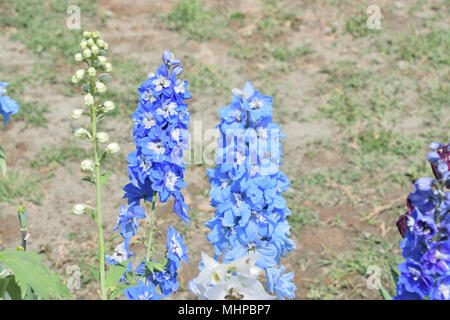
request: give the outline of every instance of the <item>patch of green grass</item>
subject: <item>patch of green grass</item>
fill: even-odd
[[[310,47],[306,46],[297,47],[293,49],[292,50],[286,47],[282,46],[278,47],[277,47],[271,52],[273,57],[277,60],[284,62],[292,61],[293,60],[299,57],[302,57],[310,54],[314,52]]]
[[[377,131],[373,130],[365,130],[357,135],[357,142],[361,149],[361,152],[366,153],[376,153],[377,155],[390,153],[389,154],[400,156],[409,156],[418,154],[422,150],[423,142],[421,139],[417,139],[413,137],[409,137],[387,130],[381,130]]]
[[[205,9],[203,2],[196,0],[182,0],[174,5],[173,9],[168,14],[165,18],[166,25],[168,29],[173,30],[180,31],[188,35],[188,37],[201,41],[213,38],[224,39],[229,30],[227,26],[228,16],[223,14],[221,11],[212,9]]]
[[[44,1],[38,0],[22,0],[20,1],[9,1],[5,2],[5,13],[0,16],[0,24],[10,27],[13,27],[18,31],[12,35],[12,39],[22,41],[34,54],[47,54],[54,58],[62,56],[71,61],[77,47],[81,34],[82,30],[69,30],[65,23],[67,16],[66,10],[69,5],[73,4],[79,6],[82,13],[83,25],[87,24],[86,18],[93,18],[96,14],[95,1],[81,0],[77,1],[61,0]]]
[[[16,115],[17,119],[25,122],[25,128],[29,125],[38,127],[42,127],[47,128],[48,119],[46,115],[50,112],[49,107],[37,101],[30,102],[28,101],[24,102],[20,102],[18,99],[20,106],[20,112]]]
[[[394,54],[398,60],[404,60],[412,63],[416,63],[420,62],[435,68],[450,66],[450,57],[448,53],[450,50],[450,30],[433,30],[425,35],[417,34],[401,34],[395,39],[390,39],[386,46],[382,46],[383,52],[390,54]]]
[[[361,37],[363,37],[369,35],[369,33],[373,32],[374,31],[368,28],[367,27],[367,22],[368,16],[365,12],[365,11],[366,10],[358,12],[359,13],[353,16],[352,16],[346,21],[345,26],[345,33],[349,34],[356,38]]]
[[[318,212],[309,207],[306,207],[295,203],[289,206],[292,212],[287,218],[291,226],[294,233],[297,234],[298,230],[307,226],[310,225],[316,226],[319,222]]]
[[[37,204],[40,204],[43,198],[43,194],[39,189],[39,184],[43,179],[33,175],[29,175],[23,172],[9,171],[7,175],[0,180],[0,202],[15,204],[22,200],[30,202]]]
[[[70,143],[65,145],[50,148],[46,147],[43,147],[33,160],[30,161],[30,166],[33,168],[39,168],[48,166],[52,164],[56,164],[61,165],[69,161],[80,161],[84,159],[89,157],[92,153],[87,150],[81,148],[76,144]]]
[[[223,71],[219,69],[214,65],[205,65],[199,62],[189,59],[185,59],[186,61],[190,61],[190,66],[188,72],[186,72],[186,78],[189,82],[189,87],[188,89],[194,93],[200,91],[210,88],[217,88],[221,90],[221,92],[226,92],[230,90],[230,87],[227,81],[227,74]]]
[[[433,119],[438,123],[439,123],[443,116],[444,112],[444,108],[448,108],[448,104],[450,100],[450,86],[440,83],[439,85],[431,88],[421,95],[421,99],[427,107],[428,112]]]
[[[323,272],[320,278],[327,279],[327,284],[321,283],[311,287],[307,295],[309,298],[320,299],[334,299],[343,298],[347,299],[358,298],[378,297],[378,290],[370,290],[367,288],[368,268],[371,266],[379,268],[382,283],[385,288],[389,290],[394,286],[389,268],[389,265],[394,266],[399,263],[402,259],[401,255],[395,253],[398,243],[375,237],[370,235],[366,237],[361,237],[355,250],[349,250],[342,255],[337,255],[331,252],[324,251],[324,258],[320,261],[317,267],[322,268]]]

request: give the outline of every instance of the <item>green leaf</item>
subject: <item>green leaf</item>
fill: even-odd
[[[89,182],[95,185],[95,182],[93,178],[91,177],[85,177],[81,179],[81,180]]]
[[[117,284],[127,270],[127,267],[126,267],[122,265],[115,265],[110,268],[106,274],[106,280],[105,284],[107,289],[111,289],[115,288]]]
[[[2,298],[6,300],[22,300],[21,290],[19,286],[17,284],[14,278],[14,276],[8,276],[8,277],[0,279],[0,298]]]
[[[384,290],[384,288],[380,283],[379,289],[380,293],[384,300],[392,300],[392,297],[391,296],[385,288]]]
[[[108,173],[103,173],[100,177],[100,183],[104,185],[108,184],[107,178],[108,179],[113,173],[111,172],[106,172]]]
[[[2,172],[3,176],[6,175],[6,154],[2,146],[0,144],[0,171]]]
[[[60,280],[60,276],[54,273],[42,262],[42,258],[36,253],[33,252],[17,251],[6,249],[0,252],[0,262],[5,266],[10,269],[14,276],[15,283],[20,287],[21,293],[21,299],[25,298],[29,285],[38,298],[47,300],[51,298],[61,299],[62,298],[72,298],[67,288]]]
[[[157,271],[164,271],[164,266],[163,264],[151,261],[145,261],[146,265],[152,272]]]
[[[393,266],[389,265],[390,271],[393,278],[393,279],[395,286],[398,282],[399,273],[398,272]]]

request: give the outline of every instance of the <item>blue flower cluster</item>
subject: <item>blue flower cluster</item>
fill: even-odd
[[[142,200],[151,202],[155,195],[159,195],[160,202],[166,202],[172,195],[174,199],[174,212],[187,224],[190,219],[187,214],[188,208],[180,189],[186,187],[184,180],[185,165],[183,161],[183,152],[188,146],[190,136],[188,131],[188,127],[190,114],[184,100],[192,97],[187,89],[188,82],[176,78],[184,71],[179,59],[175,59],[171,52],[167,50],[163,52],[163,63],[157,70],[156,74],[151,73],[148,79],[138,88],[139,100],[137,109],[132,116],[134,123],[133,130],[133,140],[136,145],[136,150],[130,153],[127,158],[130,183],[124,187],[125,197],[128,201],[128,207],[122,205],[115,230],[118,230],[124,240],[123,244],[119,245],[112,256],[107,256],[107,261],[112,264],[122,263],[134,255],[130,250],[130,240],[137,235],[140,220],[146,217],[145,211],[140,205]],[[158,285],[163,295],[167,296],[177,290],[176,272],[182,260],[188,261],[182,236],[171,227],[167,230],[168,234],[167,252],[164,261],[164,270],[157,273],[150,272],[149,264],[154,263],[148,258],[144,258],[142,263],[137,266],[134,273],[145,278],[145,282],[139,282],[137,288],[128,288],[124,294],[130,299],[157,299],[162,297],[154,292]],[[132,265],[130,261],[127,272],[132,272]]]
[[[271,293],[275,292],[280,299],[294,298],[295,285],[291,281],[294,273],[283,274],[285,267],[280,266],[280,260],[286,253],[295,249],[295,242],[288,238],[290,234],[287,216],[291,213],[282,194],[290,184],[287,176],[280,171],[282,153],[280,140],[283,136],[279,126],[272,122],[272,98],[259,93],[249,81],[242,90],[234,88],[231,104],[219,110],[221,121],[218,127],[222,136],[218,139],[219,145],[216,155],[216,168],[208,169],[207,174],[210,180],[211,188],[210,194],[212,206],[216,208],[215,217],[205,224],[212,230],[207,238],[214,245],[216,261],[223,254],[223,260],[226,264],[255,250],[259,257],[257,265],[265,270],[267,278],[267,288]]]
[[[435,178],[424,177],[417,180],[414,185],[414,192],[408,196],[408,212],[399,218],[397,225],[401,234],[404,238],[400,244],[405,262],[399,265],[400,274],[397,285],[397,295],[394,299],[413,299],[450,300],[450,173],[450,144],[432,143],[430,147],[432,149],[427,158],[431,165]]]
[[[6,125],[10,118],[10,115],[13,115],[19,112],[19,106],[17,102],[12,99],[8,96],[3,95],[7,92],[6,87],[10,84],[6,82],[0,82],[0,114],[3,116],[4,120],[4,125]]]

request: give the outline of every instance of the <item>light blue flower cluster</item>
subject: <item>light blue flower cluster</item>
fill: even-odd
[[[129,154],[127,160],[130,183],[124,187],[125,194],[124,198],[128,198],[128,207],[122,205],[115,230],[118,230],[125,241],[116,248],[113,256],[107,256],[107,261],[112,264],[122,263],[135,255],[130,250],[130,240],[137,235],[140,220],[146,217],[145,211],[141,206],[141,200],[151,202],[158,194],[160,202],[166,202],[172,195],[174,199],[174,212],[187,224],[190,219],[187,215],[188,209],[180,189],[186,187],[184,180],[185,165],[182,159],[183,151],[187,148],[189,140],[188,126],[190,114],[184,100],[191,97],[187,87],[188,83],[177,78],[183,70],[179,59],[175,59],[172,53],[166,50],[163,54],[163,63],[157,70],[156,74],[151,73],[148,79],[138,88],[139,100],[137,110],[131,115],[134,122],[133,131],[133,140],[136,145],[136,150]],[[148,257],[144,258],[135,269],[134,274],[140,276],[144,281],[139,280],[137,287],[125,289],[125,295],[130,299],[158,299],[163,297],[155,292],[157,286],[166,297],[178,289],[177,272],[181,261],[188,262],[187,250],[184,245],[182,236],[171,226],[167,231],[167,250],[162,263],[163,270],[157,270],[153,268],[154,262]],[[129,261],[127,272],[132,272],[133,266]]]
[[[430,147],[432,149],[427,158],[432,167],[435,178],[425,177],[418,179],[414,185],[414,192],[408,196],[408,206],[409,210],[405,215],[401,216],[397,224],[400,232],[404,237],[400,245],[405,262],[399,265],[400,274],[397,285],[397,295],[394,299],[413,299],[450,300],[450,173],[450,144],[432,143]]]
[[[19,107],[18,103],[11,98],[11,97],[3,95],[7,93],[6,87],[10,84],[7,82],[0,82],[0,114],[3,116],[4,120],[4,125],[6,125],[9,120],[11,115],[17,114],[19,111]]]
[[[279,126],[272,122],[272,98],[259,93],[249,81],[242,90],[234,88],[231,104],[220,110],[221,122],[218,126],[221,136],[216,156],[216,168],[208,169],[207,174],[210,179],[211,189],[210,194],[212,206],[216,208],[215,217],[205,224],[212,230],[207,238],[214,245],[216,261],[223,254],[223,261],[227,263],[244,256],[255,249],[258,254],[257,266],[265,270],[267,278],[267,288],[271,293],[275,292],[280,299],[294,298],[295,285],[291,281],[294,273],[284,273],[284,266],[280,266],[280,260],[286,253],[295,249],[295,242],[287,238],[290,234],[287,216],[291,213],[282,194],[288,187],[290,183],[287,177],[280,170],[282,153],[280,139],[283,135]]]

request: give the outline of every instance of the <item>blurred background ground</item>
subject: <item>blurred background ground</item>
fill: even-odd
[[[76,217],[71,214],[72,205],[81,202],[94,203],[93,188],[81,180],[79,162],[90,155],[86,145],[81,145],[71,134],[72,128],[83,123],[70,120],[71,110],[82,103],[81,91],[70,84],[71,75],[78,68],[73,61],[82,31],[66,29],[67,7],[74,3],[81,7],[82,29],[99,30],[110,46],[110,55],[114,69],[108,97],[115,101],[118,110],[100,127],[122,146],[121,153],[108,161],[106,169],[115,172],[103,192],[106,238],[111,238],[123,195],[122,186],[127,183],[126,156],[133,148],[130,116],[137,104],[136,88],[159,66],[162,50],[169,49],[182,59],[192,98],[189,103],[192,122],[201,120],[203,132],[219,123],[218,110],[230,102],[232,87],[242,87],[246,80],[251,80],[261,92],[274,97],[274,119],[288,136],[283,145],[283,170],[293,183],[285,195],[292,212],[290,222],[297,249],[283,260],[288,271],[295,271],[296,299],[379,299],[379,291],[366,288],[367,268],[373,265],[380,267],[383,286],[392,289],[389,267],[402,261],[398,245],[401,238],[395,227],[396,218],[405,211],[405,200],[416,178],[431,174],[426,162],[427,147],[431,141],[447,141],[449,117],[449,1],[405,0],[401,1],[275,0],[224,0],[134,1],[0,0],[0,80],[11,82],[8,93],[20,103],[21,111],[1,130],[0,141],[7,153],[8,175],[0,180],[0,248],[17,246],[20,238],[15,208],[22,203],[27,206],[31,236],[29,248],[45,256],[50,267],[63,276],[69,265],[80,265],[83,286],[73,294],[80,299],[99,299],[97,285],[91,270],[96,264],[96,225],[86,217]],[[186,174],[187,189],[185,193],[193,221],[188,228],[171,212],[171,204],[157,205],[158,240],[164,242],[165,227],[170,223],[184,235],[191,262],[183,265],[179,273],[180,287],[174,299],[194,298],[187,289],[188,281],[197,275],[201,250],[213,254],[206,238],[209,230],[202,224],[214,215],[208,199],[209,185],[205,175],[206,165],[189,165]],[[366,28],[368,5],[378,5],[381,10],[381,31]],[[111,252],[115,241],[106,249]]]

